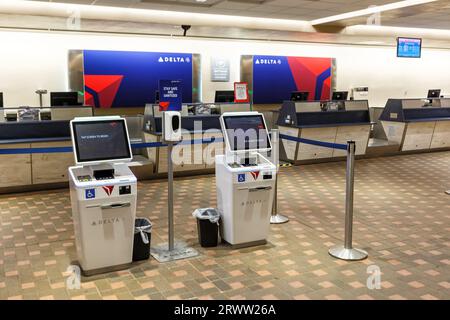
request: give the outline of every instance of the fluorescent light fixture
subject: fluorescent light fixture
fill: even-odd
[[[327,17],[314,20],[310,21],[312,25],[318,25],[357,17],[369,15],[385,11],[388,11],[418,5],[429,3],[437,1],[438,0],[404,0],[406,1],[401,1],[379,6],[375,6],[360,10],[349,12],[342,14]]]
[[[280,19],[225,15],[198,13],[156,10],[93,5],[72,4],[64,3],[36,1],[14,0],[0,0],[0,13],[4,13],[20,15],[32,15],[62,17],[67,17],[76,12],[81,19],[109,20],[116,21],[128,21],[159,24],[168,24],[173,25],[175,21],[179,25],[205,26],[228,27],[262,29],[305,32],[312,32],[315,30],[308,21]]]
[[[357,36],[380,37],[388,37],[395,38],[400,35],[406,37],[426,38],[426,39],[450,41],[450,30],[442,29],[419,28],[399,27],[387,26],[365,25],[352,25],[354,26],[349,26],[339,33],[343,35]]]

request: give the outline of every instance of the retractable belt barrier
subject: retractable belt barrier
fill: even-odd
[[[0,155],[25,154],[48,153],[68,153],[73,152],[73,147],[57,147],[35,148],[18,148],[2,149],[0,146]],[[209,139],[198,139],[182,141],[174,145],[183,145],[206,144],[223,142],[223,138],[211,138]],[[148,143],[139,143],[131,144],[132,149],[155,148],[163,147],[167,147],[167,144],[160,142],[150,142]]]
[[[307,139],[279,134],[279,139],[291,141],[318,146],[327,148],[347,150],[346,190],[345,215],[345,234],[344,245],[335,246],[329,249],[329,254],[334,257],[344,260],[361,260],[367,258],[368,254],[364,250],[353,248],[352,243],[353,217],[354,176],[355,158],[355,151],[356,147],[354,141],[348,141],[347,144],[340,144]],[[47,153],[66,153],[73,152],[73,147],[26,148],[10,148],[8,149],[0,147],[0,155]],[[179,142],[173,145],[183,145],[206,144],[224,142],[223,138],[199,139],[187,140]],[[161,142],[151,142],[147,143],[140,143],[130,144],[133,149],[151,148],[168,147],[168,144]],[[289,221],[286,219],[280,222],[272,222],[275,223],[281,223]],[[276,212],[271,216],[276,217]]]
[[[0,155],[25,154],[48,153],[68,153],[73,152],[73,147],[57,147],[35,148],[14,148],[4,149],[0,147]],[[301,138],[280,134],[279,137],[283,140],[293,141],[307,144],[336,149],[347,150],[347,145],[320,141]],[[187,140],[174,144],[177,145],[183,145],[206,144],[222,142],[224,141],[223,138],[212,138],[208,139],[199,139]],[[149,142],[147,143],[139,143],[131,144],[131,148],[135,149],[152,148],[167,147],[167,144],[160,142]]]

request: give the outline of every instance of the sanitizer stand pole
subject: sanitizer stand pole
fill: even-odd
[[[173,207],[173,163],[172,158],[173,142],[168,142],[168,225],[169,251],[172,251],[174,248],[174,228]]]

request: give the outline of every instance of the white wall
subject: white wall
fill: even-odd
[[[0,31],[0,91],[4,92],[4,102],[6,106],[38,105],[38,96],[33,92],[41,88],[51,91],[63,91],[68,89],[67,60],[69,49],[88,49],[200,53],[202,57],[202,97],[205,102],[213,101],[215,89],[232,89],[233,81],[240,81],[240,55],[251,54],[332,57],[337,59],[337,90],[346,90],[355,86],[368,86],[370,90],[370,106],[383,106],[389,97],[424,97],[429,88],[440,88],[450,96],[450,50],[423,49],[421,59],[408,59],[396,58],[395,47],[377,47],[350,45],[331,45],[253,41],[218,40],[140,36],[127,36],[42,32]],[[214,83],[210,81],[210,60],[213,55],[231,58],[231,74],[229,83]],[[44,104],[49,104],[49,95],[45,95]]]

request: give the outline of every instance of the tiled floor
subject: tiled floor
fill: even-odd
[[[68,190],[0,196],[0,299],[252,299],[450,299],[450,197],[443,192],[450,187],[450,152],[436,153],[380,158],[356,161],[354,245],[368,250],[370,256],[366,261],[350,263],[334,259],[327,254],[328,247],[343,242],[345,162],[282,168],[280,176],[279,210],[290,217],[290,222],[282,225],[272,225],[268,245],[238,250],[232,250],[224,246],[206,250],[197,245],[196,224],[190,213],[196,208],[215,205],[214,175],[176,180],[176,237],[196,246],[201,253],[200,257],[161,265],[153,259],[136,264],[127,270],[82,279],[81,289],[67,289],[66,280],[70,273],[67,268],[76,259]],[[166,205],[167,197],[165,180],[139,183],[138,216],[149,216],[154,225],[152,244],[164,242],[166,235]],[[381,289],[367,289],[367,268],[373,265],[381,269]]]

